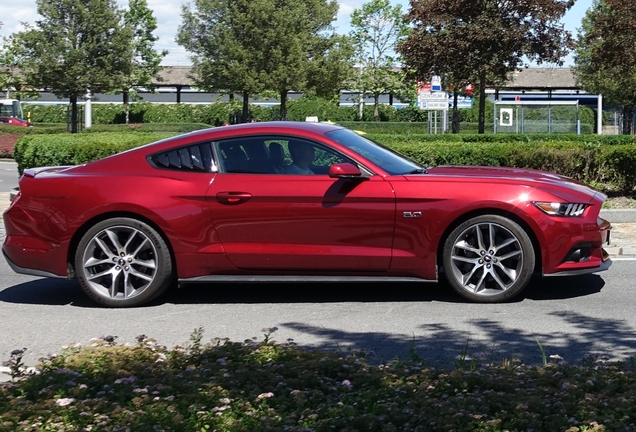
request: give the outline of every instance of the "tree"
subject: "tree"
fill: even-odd
[[[36,21],[34,28],[29,27],[24,31],[14,35],[24,48],[24,55],[18,66],[28,83],[37,88],[48,88],[59,98],[69,98],[72,109],[72,132],[77,132],[78,115],[77,110],[77,100],[89,90],[93,93],[104,93],[123,88],[124,80],[130,72],[131,44],[132,35],[130,29],[122,25],[122,14],[113,0],[36,0],[38,14],[42,16],[42,20]]]
[[[333,35],[318,41],[314,47],[314,52],[309,53],[310,62],[306,87],[304,94],[313,95],[323,98],[340,100],[340,92],[344,87],[345,83],[353,81],[355,72],[353,66],[353,62],[354,48],[349,37],[342,35]]]
[[[280,96],[280,119],[286,119],[286,99],[289,91],[311,89],[317,93],[324,93],[336,87],[346,70],[348,41],[330,31],[330,23],[335,19],[338,7],[336,1],[316,0],[195,0],[194,9],[184,6],[182,10],[183,24],[179,27],[177,42],[191,52],[197,86],[210,91],[243,92],[243,110],[242,121],[247,121],[249,95],[272,91]],[[315,77],[324,77],[327,83],[322,87]]]
[[[246,8],[247,0],[194,0],[193,9],[186,5],[182,5],[182,23],[179,27],[176,41],[194,55],[190,57],[193,63],[193,80],[196,86],[204,90],[226,92],[230,94],[237,92],[243,93],[243,109],[241,121],[246,123],[249,112],[249,95],[264,90],[258,78],[258,72],[251,59],[250,50],[258,48],[249,46],[250,29],[237,20],[237,9]]]
[[[4,89],[7,98],[12,97],[18,99],[36,98],[39,93],[25,82],[24,76],[20,71],[18,66],[24,54],[24,49],[19,41],[12,35],[8,37],[2,37],[3,44],[0,50],[0,90]]]
[[[516,2],[501,0],[412,0],[408,18],[415,29],[398,48],[403,57],[405,65],[414,70],[418,79],[428,79],[432,73],[450,76],[451,83],[456,87],[465,82],[475,82],[479,90],[479,133],[484,133],[485,89],[487,84],[505,80],[509,73],[523,65],[525,61],[533,61],[540,65],[545,62],[562,65],[564,57],[573,46],[571,34],[558,22],[574,3],[574,0],[527,0]]]
[[[154,90],[153,80],[159,80],[157,74],[161,70],[160,63],[168,53],[167,49],[157,52],[153,47],[158,38],[152,34],[157,28],[157,22],[147,4],[147,0],[129,0],[129,9],[124,12],[124,24],[131,28],[133,36],[132,43],[132,56],[130,60],[130,74],[124,79],[123,95],[125,108],[126,124],[129,124],[129,99],[136,100],[141,99],[135,89],[140,86],[150,90]]]
[[[286,104],[288,92],[292,90],[304,90],[311,87],[318,93],[326,93],[340,87],[351,68],[350,57],[352,50],[347,39],[335,34],[331,26],[337,15],[338,3],[334,0],[285,0],[281,2],[267,0],[260,2],[251,2],[250,7],[257,11],[253,16],[257,18],[251,23],[257,30],[256,34],[262,45],[262,50],[256,54],[257,63],[262,65],[260,75],[266,89],[276,91],[280,100],[280,120],[286,120],[287,114]],[[316,81],[315,77],[330,77],[324,88]]]
[[[363,4],[361,9],[355,9],[351,15],[351,25],[352,29],[350,33],[356,47],[356,55],[359,59],[359,76],[356,83],[364,96],[369,95],[373,97],[374,103],[374,120],[379,121],[379,98],[381,94],[396,90],[402,87],[405,77],[399,66],[396,56],[396,47],[408,34],[410,29],[407,22],[403,16],[401,5],[391,6],[389,0],[372,0],[367,3]]]
[[[573,73],[585,90],[594,93],[602,94],[608,103],[622,107],[623,115],[623,134],[630,134],[632,130],[632,121],[636,104],[636,22],[633,7],[633,2],[624,0],[595,0],[591,8],[587,11],[578,34],[578,44],[574,58]]]

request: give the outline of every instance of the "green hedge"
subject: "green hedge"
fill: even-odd
[[[404,154],[425,166],[433,166],[450,164],[506,166],[538,169],[556,172],[593,185],[609,187],[629,194],[636,185],[636,146],[632,140],[629,144],[610,141],[609,146],[599,142],[592,143],[567,141],[543,140],[532,141],[526,135],[481,135],[461,136],[445,135],[443,140],[436,140],[437,136],[409,134],[368,134],[369,138],[376,140]],[[14,154],[20,173],[27,168],[41,166],[81,164],[160,139],[161,135],[153,133],[96,133],[89,134],[27,135],[20,139],[16,145]]]
[[[418,123],[344,123],[338,123],[346,127],[369,134],[379,141],[388,140],[404,140],[420,142],[442,141],[447,142],[496,142],[519,143],[533,143],[538,144],[548,142],[570,142],[593,145],[625,145],[636,144],[636,135],[592,135],[558,134],[537,133],[531,134],[433,134],[426,134],[426,125]]]
[[[475,142],[432,141],[408,140],[403,136],[381,136],[368,135],[425,166],[452,165],[478,165],[501,166],[537,169],[558,173],[601,188],[607,188],[629,194],[636,186],[636,145],[628,144],[601,145],[571,142]]]
[[[154,133],[105,133],[45,135],[26,135],[18,141],[14,150],[14,159],[17,163],[20,175],[27,168],[46,166],[71,165],[78,165],[99,159],[164,138],[166,134],[161,135]]]
[[[215,102],[207,104],[161,104],[142,102],[130,104],[130,123],[202,123],[214,126],[218,126],[228,122],[235,123],[239,121],[242,109],[241,103],[237,100],[230,102]],[[296,100],[287,101],[287,120],[303,121],[309,116],[318,116],[320,121],[349,122],[359,122],[359,107],[355,105],[349,106],[338,106],[337,101],[313,97],[304,96]],[[34,123],[65,123],[67,118],[67,105],[47,105],[25,104],[24,109]],[[379,105],[380,122],[414,122],[427,123],[429,113],[414,107],[397,108],[387,105]],[[125,124],[125,109],[122,104],[94,103],[92,107],[92,124]],[[251,104],[250,109],[250,119],[257,121],[279,120],[279,105],[266,106]],[[476,103],[471,109],[459,109],[462,133],[477,133],[478,108]],[[586,107],[580,107],[579,115],[582,125],[582,133],[592,133],[594,129],[594,111]],[[488,133],[493,132],[493,104],[487,100],[485,115],[485,128]],[[553,120],[571,121],[571,111],[556,106],[552,111]],[[365,105],[363,112],[363,122],[372,122],[374,106]],[[544,115],[539,109],[529,117]]]

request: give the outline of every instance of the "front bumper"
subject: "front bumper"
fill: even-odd
[[[602,246],[610,243],[611,225],[606,219],[597,218],[597,227],[591,236],[589,232],[586,236],[573,243],[568,251],[554,270],[548,273],[544,273],[544,276],[568,276],[600,272],[608,269],[613,264],[608,254]]]

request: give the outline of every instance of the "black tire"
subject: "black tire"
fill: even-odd
[[[452,288],[461,296],[474,302],[491,303],[506,301],[516,296],[526,287],[533,275],[535,264],[535,252],[528,234],[514,221],[499,215],[483,215],[469,219],[453,230],[445,240],[443,252],[444,273]]]
[[[76,275],[82,288],[92,300],[102,305],[112,307],[128,307],[141,305],[162,294],[170,285],[174,279],[172,261],[169,249],[166,243],[157,231],[147,224],[135,219],[122,217],[109,219],[97,223],[86,232],[80,241],[76,250],[74,262]]]

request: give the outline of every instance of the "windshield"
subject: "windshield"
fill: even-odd
[[[399,175],[411,173],[418,173],[425,172],[422,166],[400,154],[380,144],[374,142],[349,129],[340,129],[324,134],[329,138],[348,148],[377,165],[391,175]]]

